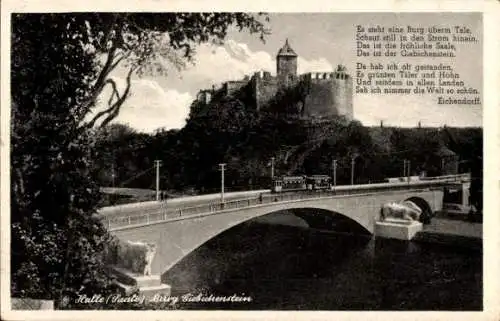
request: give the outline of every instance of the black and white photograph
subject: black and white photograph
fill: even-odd
[[[2,295],[11,298],[1,313],[43,310],[39,312],[130,310],[169,313],[173,311],[311,311],[399,311],[484,312],[485,308],[485,265],[499,263],[483,257],[488,216],[496,216],[497,207],[487,206],[485,178],[486,151],[487,129],[485,87],[493,85],[485,80],[485,16],[480,10],[417,12],[321,12],[155,10],[83,11],[79,10],[29,11],[22,8],[1,14],[9,20],[2,24],[2,79],[10,81],[2,93],[2,276]]]

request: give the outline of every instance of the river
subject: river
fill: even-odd
[[[164,276],[172,287],[172,296],[178,296],[188,293],[221,296],[251,297],[251,302],[237,303],[232,302],[216,303],[183,303],[179,309],[287,310],[438,310],[473,311],[482,309],[482,253],[476,250],[433,244],[374,239],[366,235],[350,232],[358,230],[347,227],[345,219],[337,216],[339,224],[333,224],[334,231],[306,228],[303,220],[297,218],[292,226],[278,225],[272,215],[270,220],[255,220],[235,227],[221,234],[193,252],[173,268]],[[296,217],[285,213],[289,217]]]

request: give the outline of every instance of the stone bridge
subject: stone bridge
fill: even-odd
[[[193,207],[176,209],[162,208],[147,212],[130,213],[126,215],[108,216],[102,218],[112,234],[123,240],[153,242],[158,246],[152,265],[152,274],[162,275],[191,252],[219,234],[243,222],[278,211],[300,209],[314,209],[323,211],[309,211],[311,221],[319,215],[342,215],[357,223],[367,231],[373,234],[375,223],[379,216],[381,205],[386,202],[412,200],[424,211],[432,213],[441,209],[443,201],[443,181],[422,181],[421,182],[389,183],[338,187],[333,191],[311,191],[275,194],[267,193],[257,197],[233,201],[222,204],[216,203]],[[307,214],[300,217],[308,222]],[[302,213],[309,213],[303,210]]]

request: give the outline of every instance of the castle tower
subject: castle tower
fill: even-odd
[[[353,118],[353,103],[352,99],[353,95],[352,83],[352,79],[347,72],[346,67],[338,64],[337,70],[334,72],[332,82],[333,106],[333,110],[335,110],[338,115],[344,115],[347,119],[352,120]]]
[[[278,88],[285,88],[290,86],[296,83],[297,79],[297,55],[294,51],[290,46],[287,38],[284,45],[279,51],[276,58],[277,64],[277,68]]]

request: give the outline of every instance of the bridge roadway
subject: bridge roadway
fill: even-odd
[[[175,213],[184,213],[184,215],[197,211],[195,208],[206,206],[211,206],[220,207],[221,193],[192,196],[179,197],[161,201],[150,201],[104,207],[98,210],[97,216],[106,221],[111,218],[111,225],[120,224],[116,222],[125,217],[132,217],[132,224],[141,216],[150,214],[154,216],[164,212]],[[257,190],[234,192],[225,193],[225,203],[232,203],[236,201],[240,201],[244,202],[249,200],[252,202],[262,194],[265,196],[272,191],[268,189]],[[380,184],[352,185],[337,186],[334,192],[338,195],[343,195],[356,192],[358,190],[362,191],[368,188],[377,188],[377,186],[391,186],[386,183]],[[457,175],[451,175],[425,178],[422,182],[446,182],[453,183],[470,181],[470,174],[461,174]],[[400,178],[399,184],[402,180],[407,178]],[[398,184],[397,183],[388,183],[390,184]]]
[[[112,234],[123,240],[150,242],[157,244],[158,248],[152,264],[152,274],[162,275],[192,251],[210,239],[230,228],[251,219],[278,211],[298,209],[314,209],[323,211],[310,211],[311,215],[302,217],[307,222],[317,220],[317,215],[343,215],[355,221],[369,232],[373,233],[375,222],[379,215],[381,204],[392,201],[412,200],[425,211],[434,212],[442,208],[444,186],[450,183],[450,179],[432,180],[401,183],[389,183],[346,186],[339,186],[333,191],[307,191],[294,193],[264,194],[262,198],[255,197],[230,201],[223,204],[219,202],[184,208],[171,208],[165,207],[145,212],[132,212],[116,215],[99,215]]]

